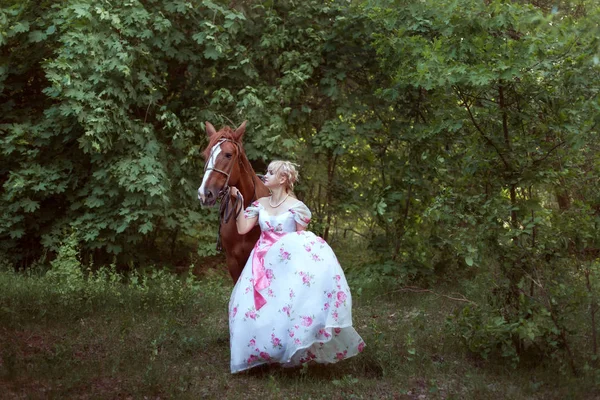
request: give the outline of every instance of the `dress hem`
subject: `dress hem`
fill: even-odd
[[[283,362],[272,362],[264,361],[247,366],[241,369],[231,370],[231,373],[234,374],[242,372],[262,365],[269,364],[278,364],[284,368],[294,368],[305,363],[300,363],[297,365],[287,365],[298,352],[308,349],[316,343],[329,343],[333,338],[333,334],[332,336],[323,341],[324,340],[313,340],[310,344],[297,348],[288,359]],[[351,355],[341,360],[337,360],[330,362],[311,360],[317,363],[322,364],[333,364],[343,360],[351,357],[361,352],[357,350],[357,353]],[[326,327],[323,329],[335,329],[337,328],[342,329],[353,328],[352,324],[338,326],[338,325]],[[361,340],[362,344],[365,342]]]

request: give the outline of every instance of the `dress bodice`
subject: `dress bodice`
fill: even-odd
[[[262,232],[285,233],[296,232],[296,223],[307,226],[311,218],[311,213],[307,206],[302,201],[298,201],[281,214],[275,215],[270,215],[264,207],[257,201],[253,202],[245,211],[245,217],[250,218],[258,216],[258,221]]]
[[[293,215],[290,210],[288,210],[281,214],[273,216],[268,214],[268,213],[265,209],[261,207],[259,211],[259,224],[262,232],[268,232],[283,233],[296,232],[296,222]]]

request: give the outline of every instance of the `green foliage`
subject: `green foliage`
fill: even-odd
[[[534,270],[534,276],[523,277],[514,289],[518,294],[514,296],[508,291],[513,288],[508,280],[504,282],[495,280],[494,275],[484,273],[467,287],[467,295],[477,303],[457,310],[448,321],[447,328],[449,333],[461,339],[473,353],[480,355],[484,359],[504,358],[514,369],[520,362],[531,363],[544,357],[551,357],[560,364],[562,373],[570,373],[595,359],[589,338],[593,337],[592,331],[596,329],[590,320],[589,311],[595,307],[596,290],[590,291],[586,283],[587,270],[572,275],[564,276],[559,280],[557,273],[568,268],[568,264],[560,260],[544,265],[539,264]],[[597,288],[597,279],[593,279],[593,285]],[[578,331],[585,338],[577,338]],[[493,289],[483,291],[482,287]]]
[[[79,252],[77,246],[78,241],[75,235],[71,234],[65,242],[59,247],[56,259],[51,262],[51,270],[47,272],[46,276],[52,285],[59,288],[58,295],[66,301],[81,301],[72,295],[81,290],[85,284],[82,266],[79,260]]]
[[[116,271],[114,267],[103,267],[83,277],[72,259],[67,261],[63,259],[62,264],[40,277],[31,274],[28,280],[13,272],[2,272],[2,290],[11,300],[3,299],[2,310],[3,324],[7,327],[33,320],[49,321],[69,319],[74,320],[85,318],[96,313],[129,312],[133,313],[163,310],[176,311],[188,306],[202,303],[204,307],[212,307],[212,300],[206,300],[207,296],[223,302],[227,294],[221,278],[207,279],[201,286],[196,277],[190,274],[188,278],[182,279],[161,269],[153,269],[143,273],[134,272],[126,276]],[[10,322],[3,317],[11,316]],[[67,314],[63,313],[65,309],[71,310]]]
[[[454,329],[474,352],[487,356],[498,350],[513,362],[522,359],[526,349],[537,347],[573,366],[579,360],[592,365],[590,346],[580,353],[570,344],[585,328],[569,329],[569,315],[598,303],[597,265],[600,223],[599,98],[600,10],[595,2],[455,1],[296,1],[234,2],[203,0],[192,3],[178,0],[110,2],[109,1],[4,1],[0,10],[0,255],[17,268],[52,262],[48,279],[65,283],[80,300],[93,296],[79,285],[88,281],[106,282],[113,272],[104,266],[133,269],[143,265],[188,266],[197,258],[213,255],[217,219],[214,210],[199,210],[195,193],[201,178],[205,119],[219,126],[249,120],[244,149],[259,171],[274,157],[299,162],[301,177],[296,193],[313,211],[312,229],[340,249],[362,254],[347,256],[351,281],[362,289],[455,281],[486,285],[494,281],[494,291],[456,316]]]
[[[60,3],[49,2],[23,2],[4,9],[2,15],[16,25],[4,36],[2,66],[2,113],[0,145],[4,161],[0,174],[3,186],[0,227],[4,250],[24,267],[41,255],[35,248],[57,252],[64,228],[77,230],[86,251],[119,256],[119,264],[143,261],[144,247],[154,246],[171,255],[189,238],[200,238],[199,222],[214,230],[214,213],[198,212],[194,193],[202,163],[198,156],[200,122],[214,114],[198,111],[194,103],[182,101],[180,86],[196,81],[197,69],[203,65],[203,56],[195,51],[197,44],[189,42],[179,47],[193,19],[214,20],[218,11],[226,19],[237,23],[239,14],[222,9],[210,1],[203,2],[210,8],[192,9],[179,2],[146,6],[136,1],[121,5],[76,1]],[[158,252],[148,256],[160,261]]]

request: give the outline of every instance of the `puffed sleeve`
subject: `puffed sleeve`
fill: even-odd
[[[294,215],[294,220],[301,225],[305,227],[308,225],[311,219],[311,212],[307,206],[303,202],[299,201],[294,205],[290,208],[290,212]]]
[[[257,200],[249,205],[245,210],[244,212],[244,216],[246,219],[251,218],[257,217],[259,214],[260,204]]]

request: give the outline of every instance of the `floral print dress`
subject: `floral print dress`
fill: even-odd
[[[342,269],[329,245],[321,238],[308,231],[296,231],[296,221],[303,226],[308,226],[311,214],[303,202],[299,201],[284,213],[276,216],[269,215],[259,202],[255,202],[245,210],[246,218],[258,216],[261,234],[238,281],[233,290],[229,305],[231,372],[236,373],[265,363],[278,363],[285,367],[296,366],[306,362],[333,363],[355,355],[363,350],[365,343],[352,326],[351,305],[351,294]]]

